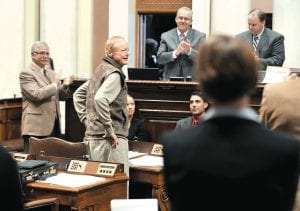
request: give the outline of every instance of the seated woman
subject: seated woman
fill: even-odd
[[[151,141],[151,137],[150,134],[145,127],[144,120],[142,119],[137,118],[135,114],[135,100],[132,96],[128,94],[127,97],[127,114],[129,121],[128,130],[129,128],[128,136],[128,140],[145,141]]]

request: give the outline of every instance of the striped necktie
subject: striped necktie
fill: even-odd
[[[183,33],[182,32],[179,36],[179,38],[180,42],[184,40],[185,38],[185,34]]]
[[[255,51],[257,50],[258,40],[258,36],[255,36],[253,39],[253,47]]]

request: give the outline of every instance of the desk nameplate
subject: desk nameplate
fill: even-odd
[[[163,145],[159,144],[154,144],[151,152],[152,155],[163,156]]]
[[[109,177],[113,177],[117,175],[118,174],[124,174],[124,165],[120,163],[99,162],[95,161],[89,161],[75,160],[71,160],[67,171],[71,173],[82,173],[96,176]]]

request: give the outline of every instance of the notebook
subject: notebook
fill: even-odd
[[[129,80],[160,80],[159,68],[144,68],[128,67],[128,76]]]

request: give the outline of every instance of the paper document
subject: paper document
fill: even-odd
[[[290,69],[288,68],[276,66],[268,66],[266,70],[266,73],[264,78],[262,82],[263,83],[276,83],[284,81],[286,76],[288,76]]]
[[[143,155],[145,156],[143,156],[136,158],[130,160],[130,165],[137,166],[163,166],[163,157],[159,156]]]
[[[39,182],[43,182],[51,184],[64,186],[69,187],[77,188],[82,186],[91,185],[102,181],[106,179],[102,177],[101,177],[86,175],[82,175],[63,173],[58,173],[57,175],[49,177],[45,180],[44,181],[38,180]]]
[[[139,156],[147,154],[147,153],[138,152],[134,151],[128,151],[128,155],[129,159],[136,158],[134,157],[139,157]]]

